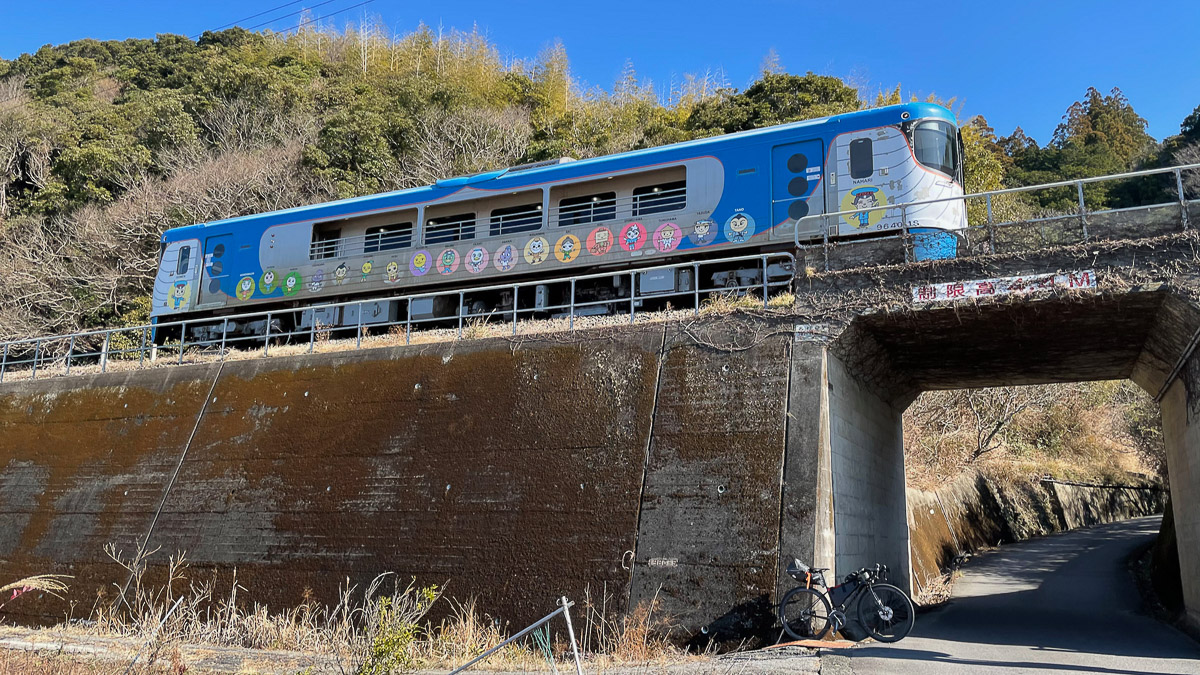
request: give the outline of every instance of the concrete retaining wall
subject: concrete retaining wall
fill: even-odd
[[[955,557],[978,549],[1046,534],[1162,512],[1166,501],[1166,492],[1162,485],[1154,482],[1125,486],[1092,486],[1051,481],[1016,487],[998,484],[977,473],[967,473],[934,491],[907,490],[909,527],[911,531],[912,562],[914,590],[918,591],[949,568]]]

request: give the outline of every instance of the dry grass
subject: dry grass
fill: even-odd
[[[912,599],[915,604],[920,607],[928,607],[940,605],[950,600],[954,582],[962,573],[957,571],[952,571],[930,579],[918,588]]]

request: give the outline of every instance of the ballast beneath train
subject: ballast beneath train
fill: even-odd
[[[683,273],[650,279],[628,274],[630,269],[788,249],[796,242],[851,237],[902,229],[920,234],[918,258],[954,257],[966,214],[960,199],[897,209],[889,205],[962,196],[961,140],[952,112],[934,104],[909,103],[585,160],[558,159],[439,181],[433,185],[170,229],[163,236],[151,316],[157,322],[188,320],[189,338],[209,339],[212,335],[287,332],[312,325],[351,326],[364,323],[352,308],[316,312],[307,306],[376,298],[374,314],[393,320],[399,312],[417,319],[444,311],[432,299],[404,300],[414,294],[614,271],[613,279],[571,288],[578,301],[630,298],[632,282],[670,293],[701,284],[710,287],[746,285],[762,281],[762,269],[706,267],[700,280]],[[475,295],[471,313],[512,310],[514,303],[539,303],[537,296],[519,301],[502,291]],[[265,320],[232,325],[219,317],[277,309],[272,327]],[[564,291],[548,286],[538,293],[546,296]],[[820,215],[871,208],[826,219]]]

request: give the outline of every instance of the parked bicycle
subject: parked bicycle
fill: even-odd
[[[779,618],[787,634],[797,640],[821,638],[830,628],[835,633],[847,625],[847,611],[857,603],[857,618],[869,636],[880,642],[895,642],[904,638],[912,628],[915,618],[915,612],[912,602],[900,588],[885,582],[888,574],[888,566],[877,564],[872,568],[864,568],[848,575],[842,584],[831,587],[826,584],[824,573],[829,568],[810,568],[796,558],[787,568],[788,574],[803,585],[792,589],[785,594],[779,607]]]

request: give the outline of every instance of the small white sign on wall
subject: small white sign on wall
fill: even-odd
[[[918,285],[912,288],[912,299],[914,303],[949,302],[1009,295],[1018,295],[1047,290],[1060,289],[1094,289],[1096,285],[1096,274],[1092,269],[1065,273],[1051,273],[1047,274]]]

